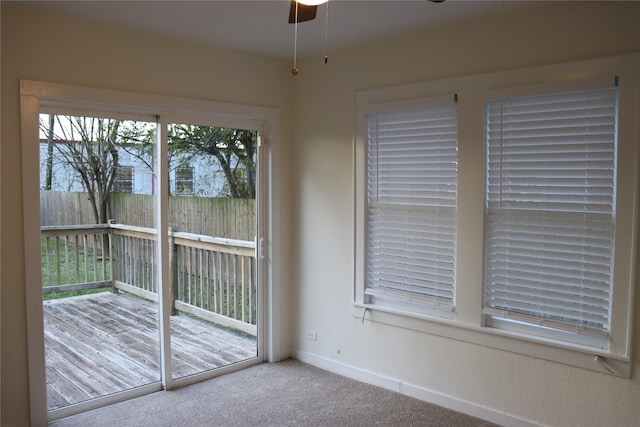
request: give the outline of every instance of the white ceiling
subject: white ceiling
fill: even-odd
[[[288,58],[293,55],[294,43],[294,25],[287,23],[290,4],[289,0],[238,0],[232,1],[204,0],[106,1],[100,0],[66,1],[28,1],[29,6],[45,8],[99,22],[132,28],[149,33],[169,36],[189,41],[281,58]],[[329,0],[328,53],[378,40],[439,26],[459,25],[465,22],[532,6],[536,2],[522,1],[477,1],[448,0],[443,3],[435,3],[425,0]],[[316,20],[298,24],[298,56],[323,55],[325,40],[325,5],[319,7]]]

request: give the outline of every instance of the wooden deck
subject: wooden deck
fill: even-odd
[[[159,381],[160,371],[158,316],[158,307],[155,303],[123,293],[100,293],[89,295],[43,302],[48,406],[50,410]],[[257,355],[256,337],[238,334],[199,320],[190,316],[178,315],[171,317],[171,334],[173,366],[173,378],[179,378],[251,358]]]

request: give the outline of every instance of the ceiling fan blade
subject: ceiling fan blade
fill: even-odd
[[[298,23],[308,21],[314,19],[316,16],[317,10],[317,6],[310,6],[298,3],[298,7],[297,20]],[[288,23],[296,23],[296,0],[291,0],[289,16]]]

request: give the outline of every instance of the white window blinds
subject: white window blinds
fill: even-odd
[[[617,122],[617,87],[565,93],[491,100],[487,102],[487,166],[485,239],[484,312],[489,315],[567,331],[606,334],[609,330],[612,281],[615,213]]]
[[[424,313],[424,307],[452,310],[454,301],[456,238],[457,158],[457,108],[452,95],[450,104],[372,113],[368,115],[367,171],[367,277],[365,294],[370,302]]]

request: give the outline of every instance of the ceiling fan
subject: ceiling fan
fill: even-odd
[[[315,19],[317,13],[318,5],[325,3],[329,0],[291,0],[288,22],[292,24],[303,22]],[[446,0],[427,0],[436,3],[440,3]]]
[[[326,3],[325,36],[325,48],[324,63],[328,63],[327,50],[327,40],[329,13],[328,4],[329,0],[291,0],[288,21],[291,24],[295,24],[294,47],[293,67],[291,71],[294,76],[298,75],[299,71],[297,67],[297,41],[298,23],[312,20],[316,18],[317,10],[319,5]],[[434,3],[440,3],[446,0],[427,0]]]
[[[318,5],[324,3],[320,1],[309,2],[311,1],[303,1],[291,0],[290,4],[290,8],[288,22],[292,24],[308,21],[314,19],[316,16]]]

